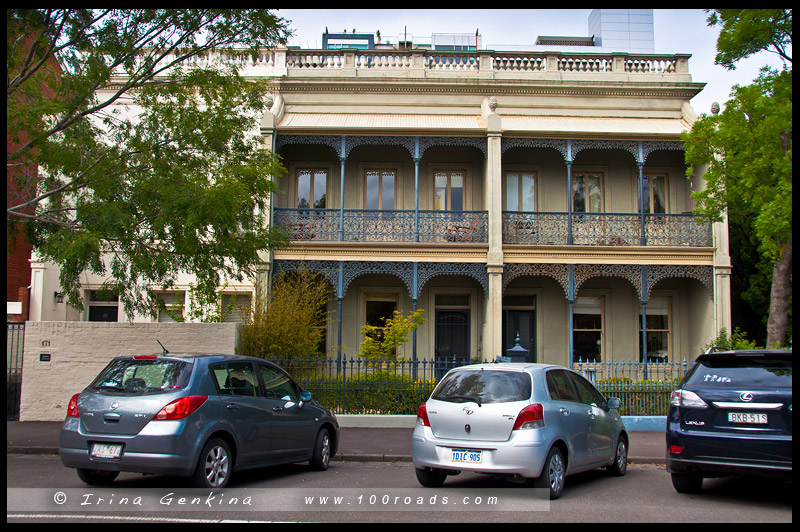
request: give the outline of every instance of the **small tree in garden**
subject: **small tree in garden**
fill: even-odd
[[[409,340],[408,335],[427,320],[421,315],[425,312],[421,309],[404,316],[399,310],[395,310],[391,318],[384,318],[384,327],[377,327],[373,325],[367,324],[362,327],[361,332],[365,337],[358,352],[359,356],[372,360],[392,361],[396,359],[398,347]]]
[[[306,272],[280,274],[274,280],[269,296],[264,298],[264,286],[257,286],[255,301],[250,313],[245,318],[245,323],[241,331],[239,345],[239,354],[275,360],[311,360],[323,358],[325,354],[319,349],[324,336],[327,314],[327,304],[330,294],[330,286],[322,277]]]

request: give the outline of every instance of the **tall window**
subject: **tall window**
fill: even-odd
[[[465,175],[463,171],[455,171],[451,172],[445,171],[435,172],[435,184],[434,209],[439,210],[460,211],[464,210],[464,187]]]
[[[524,212],[534,212],[536,203],[536,192],[535,188],[536,174],[532,172],[510,172],[506,174],[506,204],[505,209],[509,211]]]
[[[655,214],[667,213],[666,190],[666,175],[643,175],[643,199],[644,213]],[[637,199],[637,210],[638,208],[638,197]]]
[[[603,198],[602,194],[603,190],[603,178],[602,174],[596,173],[575,173],[572,177],[572,184],[573,212],[602,212]]]
[[[327,179],[327,170],[321,169],[300,169],[297,173],[297,208],[326,208]]]
[[[365,320],[366,324],[377,328],[378,340],[382,338],[385,327],[385,321],[393,317],[395,311],[398,309],[397,296],[393,294],[368,294],[366,297]]]
[[[365,203],[366,209],[373,210],[393,210],[395,202],[395,194],[396,170],[368,170],[366,173],[366,194]]]
[[[646,306],[647,346],[647,357],[649,362],[667,362],[670,357],[671,329],[670,310],[670,297],[651,297]],[[639,316],[639,333],[640,355],[638,359],[643,360],[643,356],[641,328],[641,313]]]
[[[585,362],[598,362],[602,361],[603,341],[603,323],[604,303],[602,295],[595,297],[577,297],[573,307],[573,357],[575,361],[581,360]]]

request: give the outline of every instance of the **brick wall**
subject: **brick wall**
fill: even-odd
[[[25,329],[20,421],[60,421],[64,419],[69,399],[88,385],[114,356],[132,354],[150,354],[162,352],[157,339],[172,353],[188,352],[234,354],[238,339],[238,326],[233,323],[100,323],[78,322],[27,322]],[[49,361],[41,360],[43,354],[50,357]]]

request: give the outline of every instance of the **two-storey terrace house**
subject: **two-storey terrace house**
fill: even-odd
[[[399,355],[411,360],[492,360],[519,341],[531,361],[569,364],[573,361],[659,361],[692,358],[724,327],[730,328],[727,226],[702,223],[692,213],[691,191],[703,187],[702,169],[688,179],[680,135],[697,118],[688,101],[704,87],[688,74],[689,55],[571,52],[502,52],[475,49],[446,51],[405,46],[316,50],[288,49],[268,51],[242,71],[248,76],[269,78],[274,89],[271,109],[260,121],[265,144],[281,156],[287,173],[276,178],[282,190],[272,201],[272,223],[287,228],[292,244],[273,252],[264,268],[272,275],[304,269],[324,276],[333,286],[325,349],[332,357],[354,356],[362,340],[361,327],[399,311],[425,310],[426,321]],[[103,280],[87,278],[88,310],[81,315],[40,298],[50,310],[38,310],[39,319],[101,319],[113,302],[92,300],[92,288]],[[226,298],[252,299],[253,283],[227,287]],[[105,318],[124,321],[123,312],[110,312]],[[54,293],[42,280],[36,293]],[[164,298],[187,298],[185,289]]]

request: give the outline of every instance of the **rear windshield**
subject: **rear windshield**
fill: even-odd
[[[130,395],[138,395],[171,391],[183,388],[187,386],[191,372],[192,365],[185,361],[167,358],[147,359],[126,358],[115,360],[101,373],[92,385],[93,390]]]
[[[725,387],[739,387],[743,386],[756,387],[792,387],[792,362],[790,357],[765,357],[721,356],[717,355],[700,359],[694,369],[688,377],[686,383],[690,385],[701,385]]]
[[[527,373],[506,371],[465,370],[449,373],[437,387],[432,395],[432,399],[454,402],[476,402],[480,404],[500,403],[526,400],[530,398],[532,390],[530,377]]]

